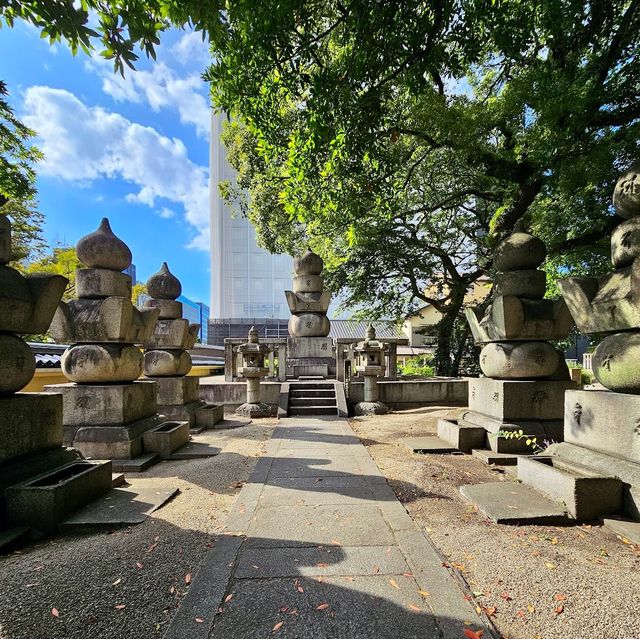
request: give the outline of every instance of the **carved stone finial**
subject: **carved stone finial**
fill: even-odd
[[[374,327],[371,323],[368,325],[367,332],[367,341],[371,341],[376,339],[376,332]]]
[[[167,263],[164,261],[159,271],[151,276],[147,281],[147,292],[153,299],[158,299],[174,300],[181,295],[182,290],[180,281],[170,272]]]
[[[248,342],[251,343],[259,343],[259,335],[257,329],[253,326],[252,326],[248,334]]]
[[[113,233],[107,218],[103,218],[97,230],[85,236],[78,241],[76,248],[78,257],[83,264],[91,268],[101,268],[118,271],[124,270],[130,266],[132,261],[132,253],[126,244]]]
[[[535,269],[542,264],[546,256],[546,248],[543,242],[538,238],[528,233],[520,232],[515,232],[506,238],[496,249],[494,256],[494,265],[498,271],[509,271],[529,269]]]
[[[301,256],[294,259],[294,270],[297,275],[320,275],[323,269],[324,265],[322,258],[315,253],[309,248],[307,248],[306,252]]]

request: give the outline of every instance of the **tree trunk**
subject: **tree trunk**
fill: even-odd
[[[436,374],[440,376],[457,376],[459,362],[452,352],[456,347],[455,342],[455,324],[463,304],[467,283],[463,280],[452,285],[450,298],[443,316],[438,325],[437,330],[437,344],[435,358],[435,364]]]

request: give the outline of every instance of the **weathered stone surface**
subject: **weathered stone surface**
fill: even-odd
[[[324,283],[323,278],[317,275],[301,275],[293,278],[292,283],[293,293],[314,293],[324,291]]]
[[[52,533],[56,531],[58,524],[79,507],[85,505],[111,488],[111,461],[81,461],[74,462],[10,487],[4,492],[7,516],[15,524],[30,526],[46,533]]]
[[[97,230],[81,238],[76,245],[76,250],[78,257],[82,263],[91,268],[105,268],[120,271],[124,270],[131,265],[132,257],[130,250],[125,243],[114,235],[107,218],[103,218]]]
[[[379,401],[364,401],[357,403],[354,407],[354,411],[355,415],[359,415],[363,416],[368,415],[373,415],[386,414],[391,410],[386,405]]]
[[[292,315],[289,320],[288,329],[290,334],[297,337],[322,337],[327,336],[330,332],[330,323],[326,315],[317,313],[301,313],[298,315]]]
[[[477,308],[466,308],[465,314],[476,343],[481,344],[494,341],[525,340],[544,340],[565,339],[573,325],[573,320],[564,300],[529,300],[511,296],[500,296],[493,301],[484,314]]]
[[[519,232],[515,232],[498,245],[494,254],[494,267],[499,271],[512,271],[537,268],[543,262],[546,257],[546,248],[543,242],[538,238],[527,233]]]
[[[126,424],[141,420],[156,414],[155,384],[150,381],[139,381],[128,384],[80,385],[72,383],[68,384],[45,386],[45,391],[60,393],[64,396],[63,409],[63,422],[65,426],[81,426],[86,424],[107,425],[119,425]]]
[[[59,302],[68,282],[67,278],[59,275],[37,274],[23,276],[17,271],[7,266],[0,265],[0,331],[18,333],[45,333],[48,329]]]
[[[107,343],[77,344],[70,347],[64,352],[61,362],[62,370],[66,378],[73,382],[84,384],[99,384],[107,382],[131,382],[139,378],[143,369],[143,355],[139,348],[130,344]]]
[[[158,377],[153,379],[156,386],[157,403],[162,406],[169,405],[183,404],[195,401],[199,399],[198,384],[198,377]]]
[[[0,397],[12,394],[24,388],[32,378],[35,371],[35,357],[30,348],[23,340],[13,335],[0,333]]]
[[[553,500],[563,503],[571,516],[580,521],[592,521],[604,515],[620,512],[622,508],[622,482],[616,477],[602,475],[582,465],[555,457],[536,457],[522,458],[518,460],[518,477],[524,484],[532,486]]]
[[[640,360],[640,332],[626,332],[609,335],[597,345],[592,357],[592,368],[596,377],[601,384],[612,391],[627,393],[640,393],[640,368],[637,364]]]
[[[247,417],[252,419],[257,418],[263,418],[275,416],[277,411],[270,405],[262,402],[252,403],[247,402],[241,405],[235,410],[235,414]]]
[[[197,409],[195,416],[195,427],[199,430],[203,430],[213,428],[218,424],[224,420],[224,407],[221,405],[206,404]]]
[[[0,463],[25,455],[31,454],[37,451],[50,449],[61,446],[63,441],[62,428],[62,396],[51,393],[18,393],[0,400]]]
[[[534,269],[527,269],[501,273],[497,273],[493,278],[493,294],[494,298],[500,296],[507,295],[530,299],[540,299],[544,298],[546,287],[546,272]]]
[[[294,258],[294,270],[297,275],[320,275],[324,266],[322,258],[309,249],[307,249],[303,255]]]
[[[631,461],[640,464],[640,396],[606,391],[587,391],[571,390],[566,393],[564,407],[565,429],[565,441],[574,444]]]
[[[75,287],[77,296],[82,299],[105,298],[111,296],[123,297],[127,299],[131,299],[132,284],[130,276],[121,272],[103,268],[77,269]]]
[[[484,448],[487,435],[485,429],[480,426],[467,426],[459,423],[453,420],[442,419],[438,419],[437,426],[437,433],[439,438],[451,444],[454,448],[463,452],[471,452],[472,448]]]
[[[301,339],[297,337],[291,337],[287,339],[287,349],[288,357],[293,359],[316,358],[322,358],[331,357],[333,353],[333,343],[331,338],[325,337],[319,337],[305,338]]]
[[[624,218],[632,218],[633,216],[640,215],[640,164],[634,164],[628,171],[624,172],[618,180],[615,187],[613,198],[613,203],[618,214]]]
[[[631,265],[635,258],[640,256],[640,217],[633,217],[617,226],[612,233],[611,240],[611,247],[612,263],[615,268],[623,268]]]
[[[155,309],[145,309],[141,311],[135,308],[129,299],[121,297],[109,297],[105,299],[80,299],[60,304],[52,322],[50,332],[56,341],[76,343],[87,342],[105,342],[144,343],[149,339],[153,331],[159,312]]]
[[[143,446],[145,451],[158,453],[164,459],[168,459],[172,453],[180,448],[189,442],[189,423],[186,421],[168,421],[162,423],[155,428],[148,430],[143,433]]]
[[[200,328],[198,324],[189,324],[188,320],[181,318],[177,319],[164,319],[158,320],[152,333],[144,341],[146,348],[151,349],[178,349],[187,350],[193,347],[197,338],[198,332]]]
[[[12,241],[11,228],[11,224],[6,215],[0,215],[0,265],[4,265],[11,261],[12,254],[11,239]]]
[[[629,541],[633,544],[640,545],[640,521],[632,521],[627,519],[615,518],[603,518],[603,526],[618,537]]]
[[[160,313],[158,319],[175,319],[182,318],[183,308],[182,303],[174,300],[156,299],[150,299],[145,302],[145,307],[159,309]]]
[[[168,350],[147,350],[144,354],[144,371],[145,375],[150,377],[161,376],[184,376],[192,369],[192,359],[188,352],[181,350]]]
[[[564,412],[564,394],[566,390],[574,389],[575,385],[569,381],[557,381],[543,380],[531,381],[501,380],[486,378],[474,378],[469,380],[469,406],[472,411],[477,412],[501,421],[520,420],[547,420],[560,419]]]
[[[326,314],[330,305],[331,295],[330,291],[325,290],[320,293],[295,293],[291,291],[285,291],[286,298],[290,309],[292,313],[314,312]]]
[[[182,289],[180,281],[170,272],[167,263],[164,261],[159,271],[151,276],[147,281],[146,285],[148,294],[154,299],[173,300],[180,296]]]
[[[401,445],[416,453],[447,454],[460,452],[455,446],[439,437],[433,436],[426,436],[422,437],[405,437],[398,440]]]
[[[494,342],[485,345],[480,355],[480,366],[484,374],[491,378],[504,379],[530,379],[550,377],[558,368],[560,356],[554,347],[546,341],[520,342]]]

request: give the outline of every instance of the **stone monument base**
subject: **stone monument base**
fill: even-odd
[[[235,410],[235,414],[250,418],[262,418],[275,416],[276,412],[270,405],[260,402],[262,403],[245,403],[241,405]]]
[[[200,399],[189,403],[176,405],[158,405],[158,412],[166,416],[167,419],[188,422],[191,431],[196,434],[213,427],[224,419],[224,413],[223,406],[218,404],[208,404]]]
[[[336,373],[336,366],[333,351],[333,340],[329,337],[292,337],[287,339],[287,350],[286,375],[290,378],[296,378],[308,376],[320,376],[324,378],[335,377]]]
[[[354,415],[377,415],[389,413],[390,409],[385,404],[379,401],[373,402],[360,402],[354,405]]]

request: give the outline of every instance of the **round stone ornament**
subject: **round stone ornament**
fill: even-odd
[[[622,332],[607,336],[596,348],[592,357],[592,368],[595,376],[601,384],[610,390],[623,393],[640,394],[640,367],[638,363],[640,359],[640,332]]]
[[[615,268],[621,268],[630,266],[636,257],[640,256],[640,217],[633,217],[618,225],[614,230],[611,237],[611,252],[612,262]]]
[[[640,214],[640,163],[636,163],[631,168],[621,175],[616,184],[613,196],[613,203],[617,214],[621,217],[628,219]]]
[[[538,341],[520,342],[512,341],[489,343],[483,348],[480,355],[480,365],[483,372],[487,377],[498,379],[535,379],[551,377],[559,367],[559,355],[555,348],[549,343],[544,341]]]
[[[187,351],[179,350],[149,350],[144,353],[144,372],[146,376],[153,377],[181,377],[187,374],[191,370],[192,364],[192,360],[190,355]]]
[[[290,335],[294,337],[325,337],[329,335],[330,331],[330,322],[326,316],[322,314],[312,313],[304,313],[291,316],[288,325]]]
[[[71,382],[93,384],[131,382],[139,378],[143,371],[143,355],[139,348],[131,344],[95,343],[97,344],[77,344],[68,348],[62,356],[61,364],[63,373]]]
[[[29,346],[22,339],[10,334],[0,334],[0,396],[10,395],[24,388],[31,380],[35,372],[35,357]]]
[[[528,233],[520,232],[515,232],[509,236],[502,242],[497,247],[494,254],[494,266],[499,271],[511,271],[529,269],[535,269],[544,262],[546,255],[546,248],[543,242],[538,238]]]
[[[311,249],[308,249],[302,256],[294,258],[294,270],[297,275],[320,275],[323,269],[323,261],[321,257],[314,253]]]
[[[103,218],[97,230],[81,238],[76,245],[77,256],[83,264],[91,268],[101,268],[122,271],[129,267],[132,261],[132,255],[127,245],[112,232],[108,219]]]
[[[169,270],[167,263],[163,262],[162,266],[158,272],[154,274],[148,279],[146,284],[148,293],[152,298],[157,299],[174,300],[179,297],[182,291],[180,282]]]

